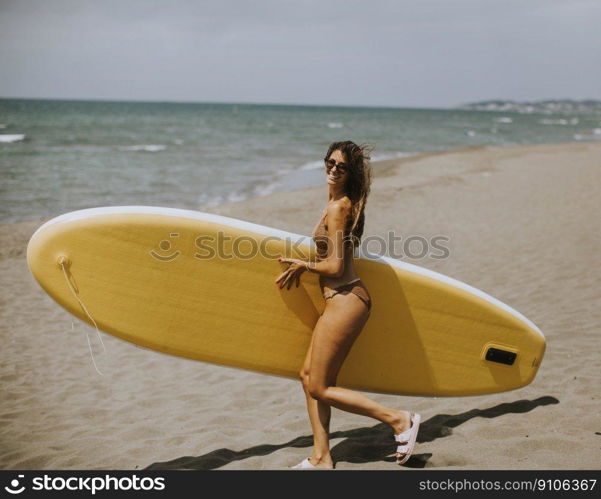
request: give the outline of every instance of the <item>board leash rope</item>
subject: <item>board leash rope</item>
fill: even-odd
[[[85,305],[78,295],[67,275],[66,267],[68,262],[67,258],[63,256],[59,256],[58,262],[62,269],[67,284],[73,295],[76,299],[86,314],[91,320],[95,327],[97,336],[102,346],[104,352],[106,352],[106,348],[100,335],[98,327],[95,321]],[[99,370],[95,361],[91,344],[89,336],[89,332],[86,332],[86,336],[91,357],[93,365],[95,369],[100,376],[104,374]],[[72,321],[72,331],[74,331],[74,321]]]

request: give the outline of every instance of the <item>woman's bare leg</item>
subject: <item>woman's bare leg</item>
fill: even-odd
[[[348,412],[371,417],[391,426],[396,435],[410,428],[410,412],[392,409],[381,405],[359,392],[335,386],[335,379],[355,340],[361,331],[368,317],[367,308],[361,299],[352,293],[347,294],[338,294],[326,301],[326,308],[316,326],[313,334],[310,361],[308,391],[310,396],[326,404]]]
[[[329,427],[331,415],[331,407],[327,404],[312,397],[309,392],[309,378],[311,358],[311,353],[314,335],[313,334],[300,375],[306,399],[308,413],[312,428],[314,441],[313,448],[310,460],[313,465],[333,468],[333,462],[330,454],[329,441]]]

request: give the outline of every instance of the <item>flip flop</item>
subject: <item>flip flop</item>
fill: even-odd
[[[395,441],[399,444],[397,448],[396,452],[402,454],[402,457],[397,458],[397,464],[402,465],[409,459],[413,451],[419,429],[421,418],[420,414],[416,413],[412,413],[411,418],[411,425],[409,429],[404,432],[395,435]]]
[[[316,466],[315,466],[311,463],[309,458],[305,458],[303,461],[296,465],[291,467],[291,469],[305,469],[316,468]]]

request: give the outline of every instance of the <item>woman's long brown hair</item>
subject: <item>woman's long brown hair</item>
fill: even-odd
[[[345,190],[352,203],[352,209],[350,219],[348,225],[350,228],[348,235],[354,247],[358,246],[364,231],[365,215],[365,208],[371,185],[371,171],[370,158],[369,154],[373,148],[371,145],[358,145],[351,141],[343,141],[331,143],[324,159],[328,160],[331,154],[336,150],[341,151],[344,156],[346,164],[349,166],[348,173],[349,175],[345,184]]]

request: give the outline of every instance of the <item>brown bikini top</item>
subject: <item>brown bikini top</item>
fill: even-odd
[[[325,259],[327,256],[329,237],[326,223],[324,221],[327,216],[327,212],[323,214],[320,222],[314,231],[312,237],[316,245],[317,255],[318,259]],[[345,235],[349,233],[348,223],[345,229]],[[350,246],[352,249],[352,245],[347,245],[347,250]]]

